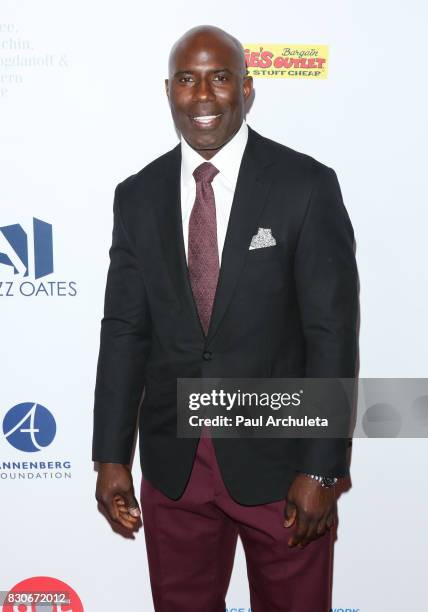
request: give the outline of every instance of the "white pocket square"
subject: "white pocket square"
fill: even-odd
[[[272,235],[271,228],[264,228],[258,227],[258,233],[252,237],[250,247],[249,245],[249,250],[268,247],[276,245],[276,240]]]

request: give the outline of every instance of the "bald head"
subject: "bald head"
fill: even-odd
[[[222,46],[230,55],[231,61],[241,70],[243,75],[247,73],[246,62],[243,48],[240,41],[227,32],[215,26],[205,25],[201,25],[190,29],[186,32],[175,42],[170,51],[168,65],[168,70],[170,78],[174,70],[176,55],[200,47],[204,48],[212,46]]]

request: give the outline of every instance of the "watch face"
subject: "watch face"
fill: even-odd
[[[337,479],[332,477],[324,477],[322,483],[324,486],[329,487],[333,486],[336,482]]]

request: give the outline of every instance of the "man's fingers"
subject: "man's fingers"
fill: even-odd
[[[110,515],[113,519],[116,522],[128,529],[132,529],[136,526],[137,519],[130,515],[125,505],[119,506],[116,501],[113,501]]]
[[[132,492],[130,498],[129,494],[124,493],[122,494],[117,494],[110,498],[105,497],[100,499],[99,502],[104,508],[109,518],[114,522],[120,524],[126,528],[130,529],[134,528],[140,515],[140,510]],[[135,514],[131,514],[129,506],[131,504],[131,508]],[[131,499],[131,502],[127,502],[126,499]]]
[[[118,522],[124,527],[128,529],[133,530],[135,526],[135,522],[132,521],[122,516],[120,516]]]
[[[317,520],[313,520],[308,523],[308,528],[305,537],[300,541],[299,546],[303,548],[304,547],[309,543],[317,538],[318,536],[317,530],[319,523]]]
[[[335,512],[331,512],[327,518],[326,523],[327,528],[329,529],[335,524],[336,518],[336,514]]]
[[[336,511],[336,507],[332,507],[334,508],[320,520],[318,525],[317,532],[319,536],[324,535],[334,524],[336,520],[337,516]]]
[[[128,526],[132,526],[132,528],[136,526],[138,522],[138,518],[131,515],[125,507],[119,509],[119,513],[120,519],[126,521],[127,525]]]
[[[324,535],[326,532],[328,528],[327,525],[327,517],[322,517],[324,518],[318,523],[317,530],[317,535],[320,536]]]
[[[124,495],[124,498],[125,504],[129,513],[132,517],[139,518],[141,514],[141,512],[133,491]]]
[[[135,498],[133,490],[126,493],[122,496],[115,502],[119,513],[119,520],[121,524],[130,529],[133,529],[136,525],[139,518],[141,514],[138,504],[137,500]]]
[[[104,503],[104,505],[108,513],[109,517],[113,520],[117,522],[119,519],[119,510],[113,500],[112,502],[108,502]]]
[[[124,507],[119,507],[118,509],[120,516],[125,517],[128,519],[133,521],[134,523],[138,521],[138,517],[134,517],[134,516],[130,514],[126,506],[122,506]]]
[[[295,546],[301,542],[305,538],[309,528],[309,522],[303,512],[298,510],[297,513],[297,517],[296,528],[295,532],[288,541],[288,545],[291,547]]]
[[[106,510],[109,517],[113,522],[127,526],[127,520],[123,517],[119,507],[114,499],[110,500],[112,501],[107,501],[103,504]]]
[[[287,500],[284,514],[285,518],[284,523],[284,527],[289,527],[293,525],[296,519],[297,511],[297,509],[294,503],[288,501]]]
[[[122,514],[125,514],[133,518],[137,519],[139,515],[138,513],[140,512],[138,506],[135,507],[136,513],[131,514],[129,510],[130,510],[127,504],[122,497],[118,496],[114,496],[114,501]]]

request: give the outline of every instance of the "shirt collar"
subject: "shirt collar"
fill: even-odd
[[[244,119],[238,131],[228,143],[224,146],[209,160],[219,171],[222,176],[235,188],[243,154],[247,143],[248,135],[248,127]],[[181,178],[184,183],[194,181],[193,172],[199,165],[207,161],[187,143],[185,139],[181,135],[181,149],[182,155],[181,174]]]

